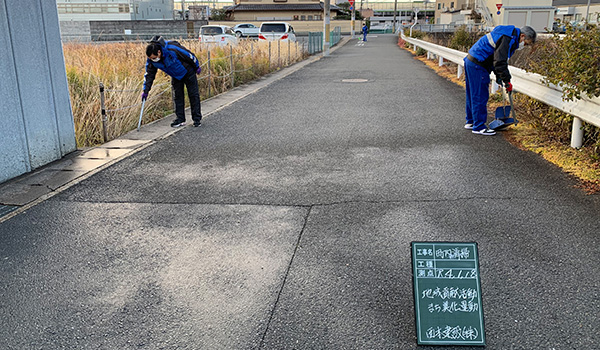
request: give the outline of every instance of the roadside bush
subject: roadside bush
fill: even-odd
[[[577,30],[571,27],[567,28],[566,35],[562,38],[557,34],[542,47],[540,59],[532,62],[532,70],[546,77],[545,83],[561,86],[564,92],[563,96],[565,100],[579,99],[584,94],[590,97],[600,97],[600,28],[595,26],[587,30]]]
[[[426,40],[425,38],[427,35],[428,34],[419,30],[414,30],[412,36],[408,35],[410,34],[410,29],[407,28],[405,33],[403,34],[412,38],[424,40]]]
[[[539,41],[533,51],[523,54],[526,58],[522,68],[541,74],[545,77],[545,83],[560,86],[563,90],[563,99],[569,101],[578,99],[583,96],[594,97],[600,96],[600,57],[600,28],[592,27],[585,31],[568,28],[566,34],[563,38],[556,34],[552,38]],[[535,101],[528,102],[528,107],[532,111],[528,114],[536,118],[531,122],[545,131],[549,138],[562,142],[569,142],[570,128],[573,120],[573,116]],[[592,147],[596,155],[600,157],[600,128],[590,124],[584,123],[584,146]]]
[[[474,45],[477,40],[481,37],[482,33],[475,32],[471,32],[467,31],[466,26],[461,26],[456,30],[452,36],[448,45],[450,48],[466,52]]]

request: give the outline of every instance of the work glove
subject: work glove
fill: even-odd
[[[142,101],[145,101],[147,99],[148,95],[148,93],[144,92],[143,92],[141,96]]]
[[[506,82],[505,85],[506,91],[508,92],[512,92],[513,88],[512,84],[510,82]]]
[[[198,67],[196,71],[196,74],[199,75],[201,73],[202,69],[201,67]]]

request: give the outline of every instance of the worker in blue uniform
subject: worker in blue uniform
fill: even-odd
[[[487,115],[487,105],[489,94],[490,73],[494,71],[498,85],[504,85],[507,91],[512,92],[511,75],[508,68],[508,59],[518,50],[535,43],[537,35],[534,29],[528,26],[519,29],[512,25],[496,26],[492,31],[484,36],[475,43],[464,60],[466,87],[466,120],[465,129],[470,129],[474,134],[485,135],[494,135],[496,132],[486,127]]]
[[[185,106],[184,85],[187,90],[190,103],[191,114],[195,127],[200,126],[202,117],[201,110],[198,83],[196,75],[201,72],[201,68],[195,55],[176,41],[167,41],[159,36],[155,36],[150,42],[146,49],[147,60],[143,87],[142,100],[146,100],[150,91],[158,69],[163,71],[170,76],[174,94],[175,110],[176,118],[171,124],[172,127],[179,127],[185,125]]]

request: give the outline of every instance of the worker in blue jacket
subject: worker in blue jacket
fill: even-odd
[[[466,87],[466,120],[465,129],[471,129],[473,133],[483,135],[494,135],[496,132],[486,127],[487,115],[487,105],[489,94],[490,73],[494,71],[498,85],[505,85],[507,91],[512,92],[511,75],[508,68],[508,59],[518,50],[535,43],[537,34],[533,28],[526,26],[520,29],[510,25],[496,26],[492,31],[484,36],[475,43],[464,60]]]
[[[143,87],[142,100],[146,100],[150,91],[158,69],[163,71],[170,76],[174,94],[175,110],[176,118],[171,124],[172,127],[179,127],[185,125],[185,108],[184,85],[187,89],[193,122],[195,127],[200,126],[202,117],[200,104],[200,100],[197,76],[195,75],[201,73],[201,68],[197,59],[194,54],[182,46],[176,41],[167,41],[159,36],[155,36],[150,42],[146,49],[147,60]]]
[[[363,40],[365,43],[367,40],[367,35],[369,30],[367,24],[365,23],[362,28]]]

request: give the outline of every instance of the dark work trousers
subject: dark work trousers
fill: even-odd
[[[197,78],[194,73],[187,73],[182,80],[178,80],[172,77],[172,85],[174,93],[175,113],[178,121],[186,121],[185,112],[185,108],[184,85],[187,89],[188,95],[190,102],[192,120],[195,122],[200,122],[202,118],[198,84]]]
[[[486,128],[487,114],[487,105],[489,97],[489,93],[490,73],[484,68],[466,58],[464,60],[466,87],[466,124],[473,124],[473,130],[478,131]]]

